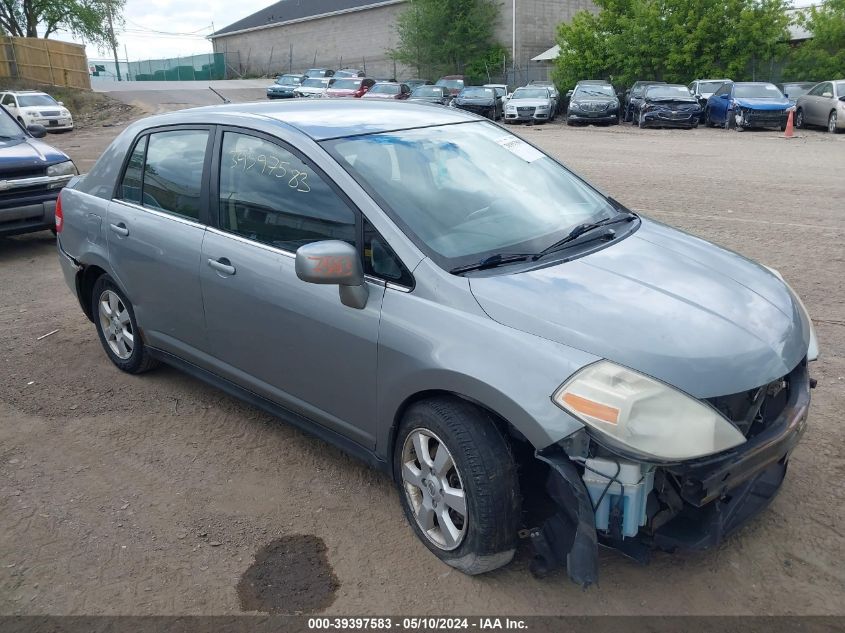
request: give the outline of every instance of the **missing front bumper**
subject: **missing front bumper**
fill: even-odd
[[[564,566],[573,581],[585,587],[598,581],[598,544],[613,548],[641,562],[648,562],[651,550],[704,549],[715,547],[767,507],[778,492],[785,476],[790,455],[805,431],[810,399],[810,383],[805,361],[789,374],[792,387],[788,403],[774,424],[739,447],[710,458],[703,458],[681,463],[657,465],[653,490],[649,496],[646,523],[633,538],[621,538],[619,528],[597,533],[595,509],[579,468],[559,444],[538,454],[537,458],[548,466],[546,490],[557,511],[538,528],[528,531],[536,554],[531,570],[540,575]],[[612,453],[598,447],[606,455],[612,457]],[[619,461],[631,459],[619,455]]]

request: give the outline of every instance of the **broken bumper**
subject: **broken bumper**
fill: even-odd
[[[706,549],[717,545],[765,508],[776,495],[784,478],[790,454],[804,433],[810,401],[810,384],[806,361],[790,373],[790,393],[788,401],[778,418],[764,430],[738,447],[714,456],[677,463],[652,464],[661,483],[650,493],[648,520],[635,537],[620,539],[596,530],[594,508],[577,463],[558,445],[536,455],[550,467],[546,488],[558,511],[538,528],[529,532],[536,554],[533,569],[538,574],[565,564],[571,580],[586,587],[598,580],[597,545],[601,544],[618,549],[641,562],[647,562],[650,549]],[[633,457],[616,452],[619,458],[629,460]]]

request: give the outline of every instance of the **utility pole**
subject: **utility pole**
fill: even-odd
[[[512,5],[512,80],[515,86],[517,85],[516,76],[516,0],[513,0]]]
[[[121,74],[117,49],[117,44],[113,26],[112,13],[112,5],[110,0],[107,0],[106,4],[110,41],[113,52],[116,68],[117,81],[121,81]]]

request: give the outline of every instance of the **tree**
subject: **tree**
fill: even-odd
[[[756,79],[773,74],[775,64],[787,52],[787,18],[785,0],[593,0],[600,10],[595,14],[584,11],[577,13],[571,22],[559,25],[557,39],[561,49],[554,72],[555,79],[562,86],[573,86],[578,80],[604,78],[625,86],[639,79],[652,79],[686,84],[694,78],[729,77],[736,80]]]
[[[409,0],[407,9],[399,16],[397,25],[399,36],[398,46],[390,53],[396,61],[415,68],[420,76],[434,76],[453,73],[484,77],[484,68],[494,61],[499,68],[504,49],[494,41],[494,30],[499,11],[498,3],[493,0]]]
[[[0,0],[0,26],[8,35],[22,37],[37,37],[40,29],[44,38],[48,38],[60,29],[68,31],[76,36],[101,46],[112,45],[109,24],[109,16],[118,24],[122,23],[121,10],[126,0]]]
[[[808,30],[812,34],[812,38],[802,43],[793,50],[784,74],[788,80],[820,81],[845,76],[845,0],[828,0],[820,6],[809,7],[799,13],[796,23]]]

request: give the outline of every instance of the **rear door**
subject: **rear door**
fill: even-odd
[[[295,149],[271,137],[235,128],[223,130],[215,154],[212,183],[217,228],[209,228],[203,247],[201,278],[209,343],[218,363],[216,371],[231,381],[372,449],[376,443],[376,373],[378,329],[385,284],[369,280],[369,300],[364,309],[349,308],[340,303],[337,286],[308,284],[296,277],[294,253],[300,246],[319,240],[344,240],[361,247],[361,215],[322,172]]]
[[[205,333],[199,271],[202,244],[208,213],[208,171],[205,167],[211,152],[212,135],[210,127],[180,127],[157,129],[138,138],[125,166],[123,175],[108,210],[107,233],[109,260],[118,282],[132,303],[146,342],[152,346],[195,361],[205,347]]]

